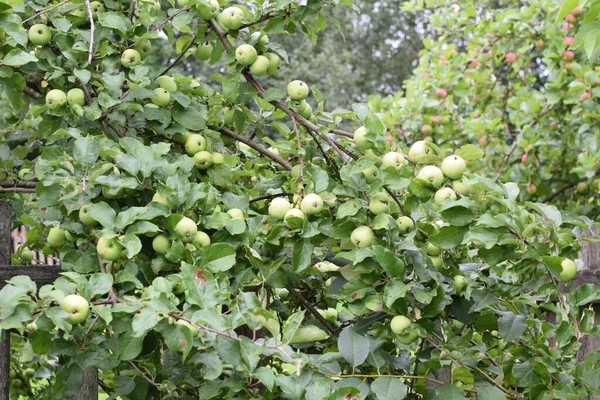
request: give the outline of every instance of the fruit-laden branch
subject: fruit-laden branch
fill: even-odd
[[[303,306],[306,309],[312,314],[313,314],[315,318],[321,322],[331,334],[337,337],[338,335],[336,328],[331,325],[316,309],[299,294],[293,286],[287,285],[286,287],[288,290]]]
[[[39,16],[47,13],[63,5],[67,4],[71,0],[63,0],[55,5],[37,12],[32,16],[24,20],[23,23],[24,24],[35,18]]]
[[[85,0],[85,3],[90,24],[90,37],[89,41],[88,58],[88,64],[91,64],[93,57],[93,51],[94,39],[95,27],[94,22],[93,15],[90,4],[90,0]],[[131,0],[129,1],[133,1],[135,0]]]
[[[237,141],[241,142],[249,146],[257,151],[264,156],[269,158],[276,162],[288,170],[291,170],[292,168],[291,164],[272,152],[262,147],[253,141],[246,137],[239,135],[227,128],[223,128],[225,127],[219,129],[220,132],[232,138]]]

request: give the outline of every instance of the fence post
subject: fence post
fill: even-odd
[[[10,265],[11,243],[12,213],[12,204],[8,201],[0,200],[0,265]],[[10,396],[10,332],[0,330],[1,339],[0,340],[0,400],[9,400]]]

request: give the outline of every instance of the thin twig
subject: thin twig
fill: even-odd
[[[268,150],[259,145],[246,137],[239,135],[227,128],[224,127],[219,129],[220,132],[232,138],[249,146],[257,151],[261,154],[271,159],[279,164],[288,170],[291,170],[292,168],[291,164],[279,156]]]
[[[297,149],[299,157],[300,167],[299,175],[297,180],[300,185],[299,194],[300,198],[304,198],[304,189],[302,185],[304,177],[304,156],[300,136],[299,130],[295,119],[293,114],[291,114],[292,123],[293,129],[295,133],[297,141]]]
[[[170,21],[178,15],[190,9],[190,6],[186,6],[174,13],[170,16],[164,21],[162,23],[151,29],[151,31],[154,31],[159,30]]]
[[[88,17],[90,24],[90,39],[88,53],[88,64],[91,64],[93,57],[93,53],[94,37],[95,27],[93,17],[93,15],[90,4],[90,0],[85,0],[86,10],[87,8]]]
[[[338,333],[337,329],[330,324],[316,309],[299,294],[293,286],[287,285],[286,287],[291,294],[312,314],[316,317],[315,318],[321,322],[331,334],[337,337]]]
[[[294,193],[287,192],[283,192],[283,193],[274,194],[261,196],[256,198],[251,199],[250,198],[249,203],[253,203],[264,200],[268,200],[273,199],[279,197],[293,197]]]
[[[351,140],[354,136],[353,133],[341,129],[335,128],[330,128],[329,130],[333,133],[350,138]]]
[[[178,62],[181,60],[181,59],[185,54],[194,44],[196,39],[196,35],[192,35],[192,38],[185,48],[182,50],[172,63],[165,68],[161,73],[156,76],[155,80],[164,75]]]
[[[59,3],[48,8],[37,12],[32,16],[24,20],[23,23],[24,24],[35,18],[39,16],[47,13],[61,6],[66,4],[72,0],[64,0]]]
[[[576,181],[568,183],[567,183],[545,198],[541,200],[542,203],[546,203],[551,201],[553,200],[567,190],[577,185],[579,183]]]
[[[27,95],[33,98],[37,99],[41,97],[43,95],[34,89],[29,87],[25,87],[24,92]]]
[[[495,177],[494,181],[497,181],[500,177],[504,168],[506,165],[510,157],[515,150],[517,146],[517,142],[515,140],[515,142],[511,147],[507,153],[506,153],[502,164],[498,170]]]
[[[136,0],[130,0],[130,5],[128,13],[128,19],[131,21],[133,21],[133,19],[135,12],[135,4]]]
[[[11,187],[13,188],[0,188],[0,193],[35,193],[35,189],[27,188]]]

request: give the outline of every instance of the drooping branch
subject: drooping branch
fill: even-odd
[[[269,158],[276,162],[288,170],[291,170],[292,168],[291,164],[279,156],[259,145],[253,141],[246,137],[239,135],[227,128],[224,127],[219,129],[220,132],[230,137],[235,140],[243,143],[247,145],[257,151],[264,156]]]
[[[24,20],[23,23],[24,24],[35,18],[52,11],[53,10],[61,6],[66,4],[72,0],[64,0],[46,9],[41,10],[37,12],[32,16]]]

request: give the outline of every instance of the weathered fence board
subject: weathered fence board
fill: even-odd
[[[10,202],[4,201],[0,201],[0,264],[6,265],[10,264],[11,245],[11,239],[9,234],[4,233],[11,233],[12,221],[12,207]],[[1,337],[0,346],[0,400],[9,400],[10,396],[9,389],[10,391],[10,332],[0,330]]]

